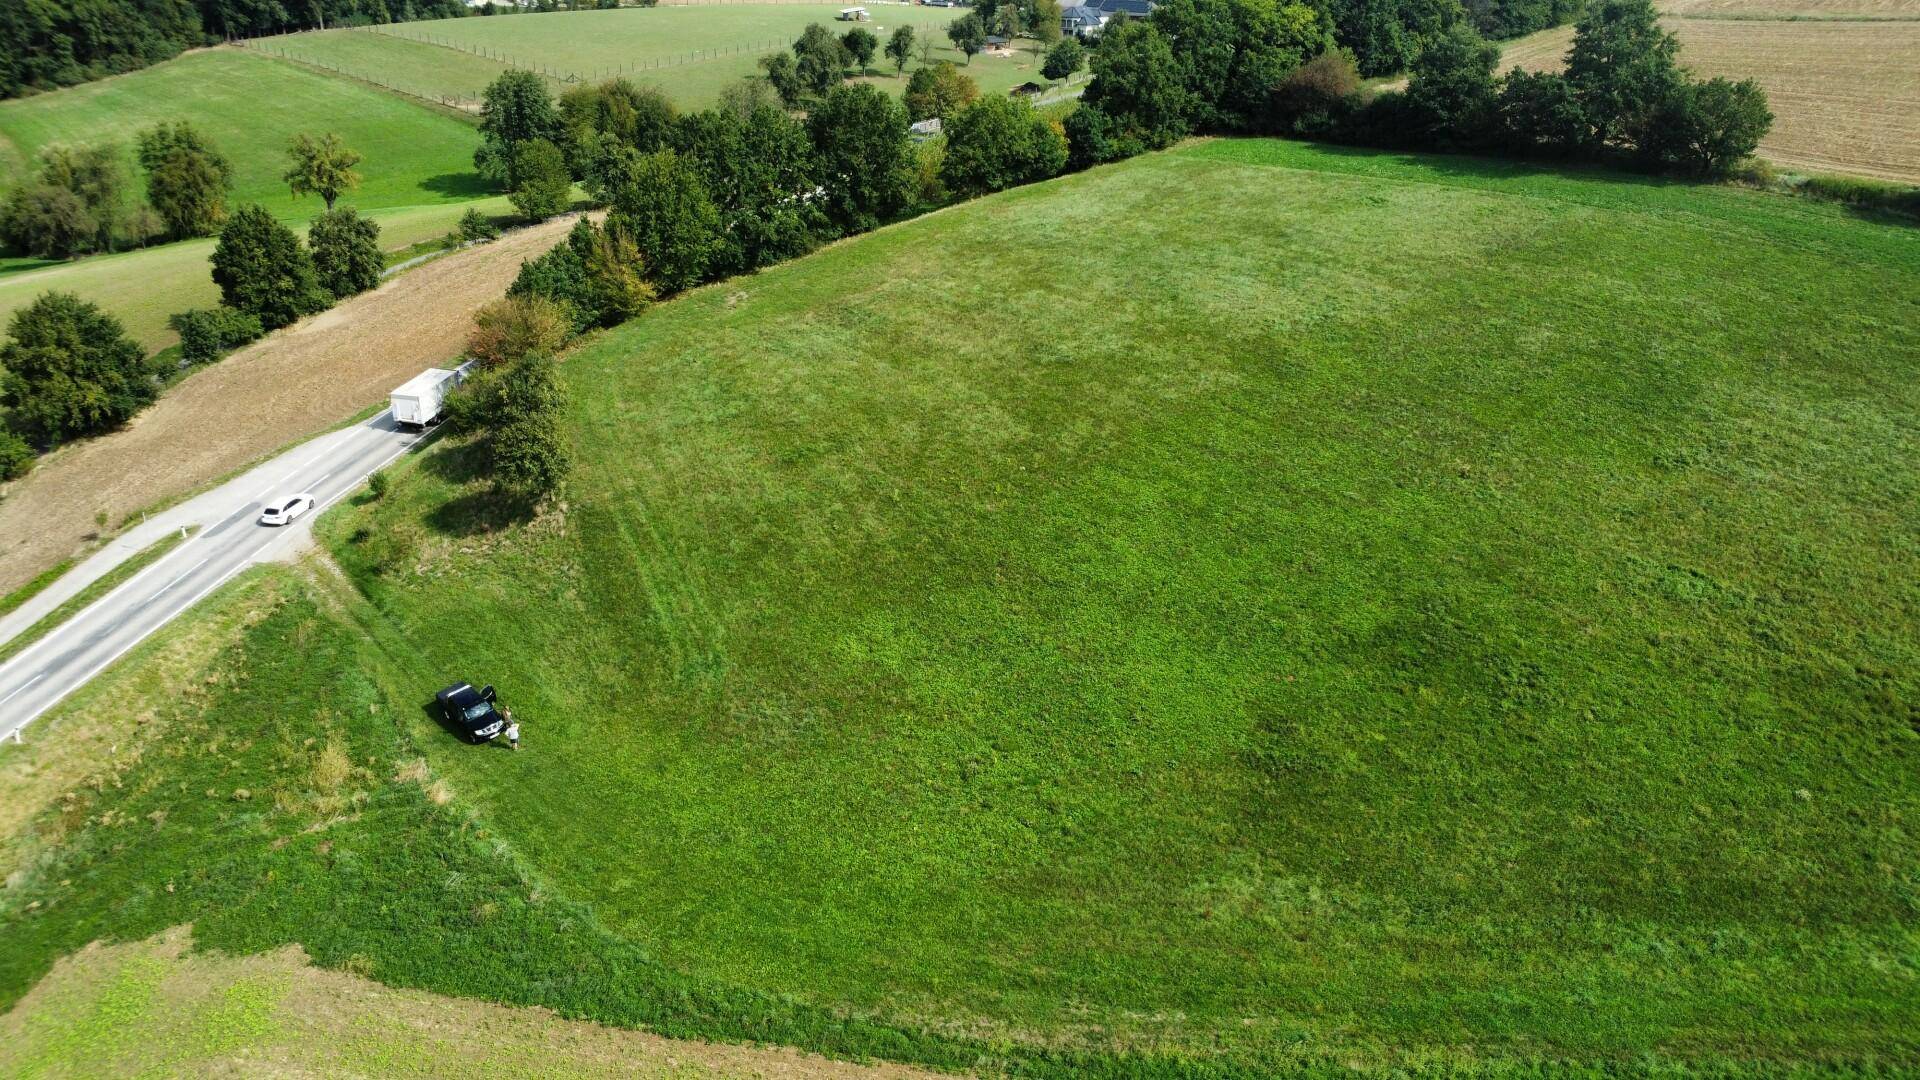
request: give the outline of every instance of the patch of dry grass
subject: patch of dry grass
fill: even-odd
[[[287,579],[282,573],[258,573],[208,599],[189,617],[171,623],[34,725],[27,743],[0,745],[0,873],[15,870],[40,844],[56,838],[34,835],[29,824],[41,809],[80,789],[118,783],[156,740],[165,737],[180,710],[192,710],[209,689],[222,684],[221,653],[281,600]]]
[[[97,943],[61,961],[12,1011],[0,1019],[0,1074],[65,1076],[220,1075],[436,1077],[453,1075],[677,1078],[729,1077],[774,1080],[901,1080],[934,1075],[905,1067],[852,1065],[785,1049],[676,1040],[561,1018],[542,1008],[515,1008],[380,986],[355,973],[315,969],[297,946],[245,958],[192,952],[189,928],[177,927],[143,941],[109,946]]]

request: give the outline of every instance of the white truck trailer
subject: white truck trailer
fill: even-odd
[[[423,429],[439,421],[446,397],[461,383],[472,365],[471,361],[455,369],[432,368],[427,370],[393,391],[390,396],[391,413],[396,423],[402,426]]]

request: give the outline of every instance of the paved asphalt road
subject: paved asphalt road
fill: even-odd
[[[301,542],[315,517],[330,504],[359,487],[367,475],[407,451],[421,436],[400,430],[385,412],[371,420],[312,440],[150,522],[145,531],[156,536],[195,523],[201,530],[176,548],[0,667],[0,742],[13,735],[176,616],[250,564],[278,557]],[[270,498],[296,493],[311,493],[318,506],[289,527],[259,525],[260,511]]]

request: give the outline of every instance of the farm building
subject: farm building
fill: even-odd
[[[836,17],[837,21],[868,21],[870,17],[868,10],[864,7],[849,7],[839,11]]]

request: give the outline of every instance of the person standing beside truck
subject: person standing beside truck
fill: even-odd
[[[511,749],[515,751],[519,750],[520,729],[518,723],[512,716],[511,708],[502,710],[507,723],[505,734]]]

